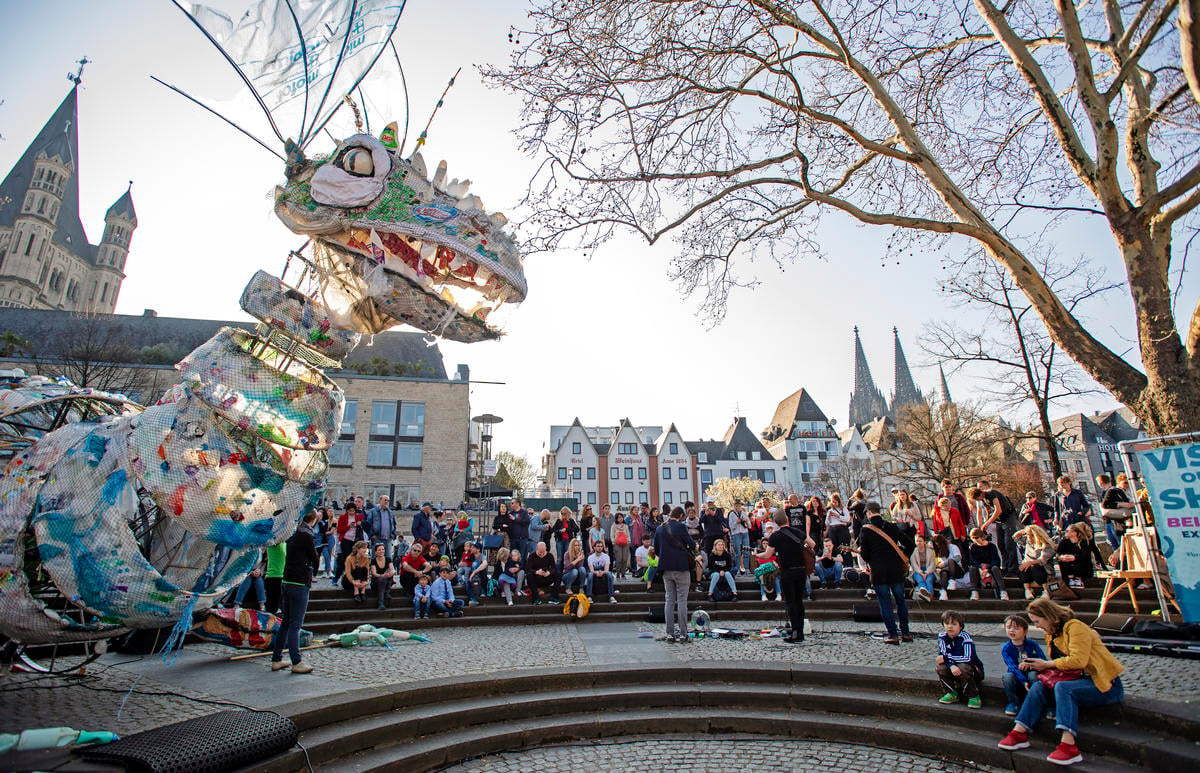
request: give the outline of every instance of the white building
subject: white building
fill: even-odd
[[[803,387],[780,402],[777,407],[771,423],[761,434],[765,446],[774,458],[784,462],[786,471],[785,493],[796,493],[803,496],[818,494],[824,496],[822,471],[827,464],[836,463],[841,454],[841,442],[831,422]]]
[[[694,441],[689,444],[695,454],[700,477],[699,495],[705,499],[705,491],[717,478],[748,478],[762,481],[766,487],[782,492],[785,487],[787,462],[772,456],[763,443],[749,428],[745,417],[734,417],[721,441]]]

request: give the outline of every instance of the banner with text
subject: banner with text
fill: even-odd
[[[1200,622],[1200,442],[1187,445],[1167,447],[1137,452],[1142,474],[1151,498],[1158,535],[1174,586],[1176,596],[1186,622]]]

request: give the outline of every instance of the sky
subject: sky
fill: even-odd
[[[529,298],[509,314],[501,341],[473,344],[439,343],[449,373],[461,362],[471,366],[471,412],[498,414],[494,447],[541,459],[552,424],[616,425],[624,417],[639,425],[676,425],[687,439],[719,438],[738,414],[757,432],[768,424],[778,402],[803,386],[843,429],[853,380],[853,326],[858,325],[877,385],[888,396],[893,388],[892,328],[897,326],[918,386],[928,391],[937,385],[937,369],[921,352],[916,341],[926,321],[972,313],[950,310],[937,286],[942,276],[938,255],[917,255],[900,262],[884,257],[887,233],[831,215],[818,232],[826,258],[750,265],[758,286],[735,291],[720,325],[696,313],[702,299],[684,297],[666,275],[674,244],[648,246],[632,237],[617,239],[590,256],[568,250],[526,259]],[[288,251],[303,243],[272,214],[272,188],[283,180],[282,163],[251,141],[150,78],[152,74],[232,113],[261,139],[272,137],[263,118],[237,104],[238,78],[169,0],[0,0],[0,173],[5,175],[70,88],[67,77],[82,56],[89,58],[79,99],[81,214],[91,241],[99,241],[105,211],[131,181],[138,220],[116,313],[245,320],[236,300],[255,269],[281,272]],[[407,75],[413,140],[455,69],[463,69],[431,128],[424,155],[431,169],[445,157],[451,177],[468,177],[489,210],[509,212],[520,236],[518,204],[535,163],[518,148],[519,101],[482,85],[476,66],[506,63],[513,49],[507,32],[525,20],[526,0],[410,0],[395,39]],[[1128,298],[1115,296],[1089,312],[1088,322],[1099,338],[1120,353],[1128,349],[1132,315]],[[394,64],[379,70],[365,91],[374,132],[386,117],[403,122],[402,95]],[[1094,228],[1081,228],[1071,243],[1116,276],[1120,267],[1110,239]],[[1109,409],[1118,404],[1106,395],[1061,405],[1055,413]],[[975,395],[980,381],[965,374],[949,379],[956,400]],[[214,0],[208,4],[235,17],[249,4],[244,0]],[[1193,308],[1200,286],[1192,275],[1179,307]]]

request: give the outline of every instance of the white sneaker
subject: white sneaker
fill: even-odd
[[[1000,594],[1000,600],[1006,601],[1010,600],[1009,594],[1005,591],[1001,591]]]
[[[939,592],[939,601],[948,601],[948,592],[944,589]]]
[[[970,595],[970,600],[978,600],[980,599],[980,595],[978,591],[972,591]]]
[[[617,603],[615,596],[610,596],[609,601],[609,603]]]
[[[768,601],[768,596],[764,593],[762,594],[761,595],[761,601],[764,602]]]

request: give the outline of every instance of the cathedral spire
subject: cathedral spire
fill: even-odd
[[[945,404],[949,404],[953,402],[951,397],[949,388],[942,364],[939,363],[940,384],[941,394],[941,402]]]
[[[895,389],[891,405],[892,415],[896,414],[902,406],[923,403],[925,398],[916,387],[907,363],[898,334],[898,329],[894,327],[894,353],[895,363],[894,367]]]
[[[859,328],[855,325],[854,330],[855,346],[854,363],[854,387],[849,404],[849,421],[851,425],[858,426],[871,422],[877,417],[888,415],[888,407],[885,399],[873,380],[859,334]]]

